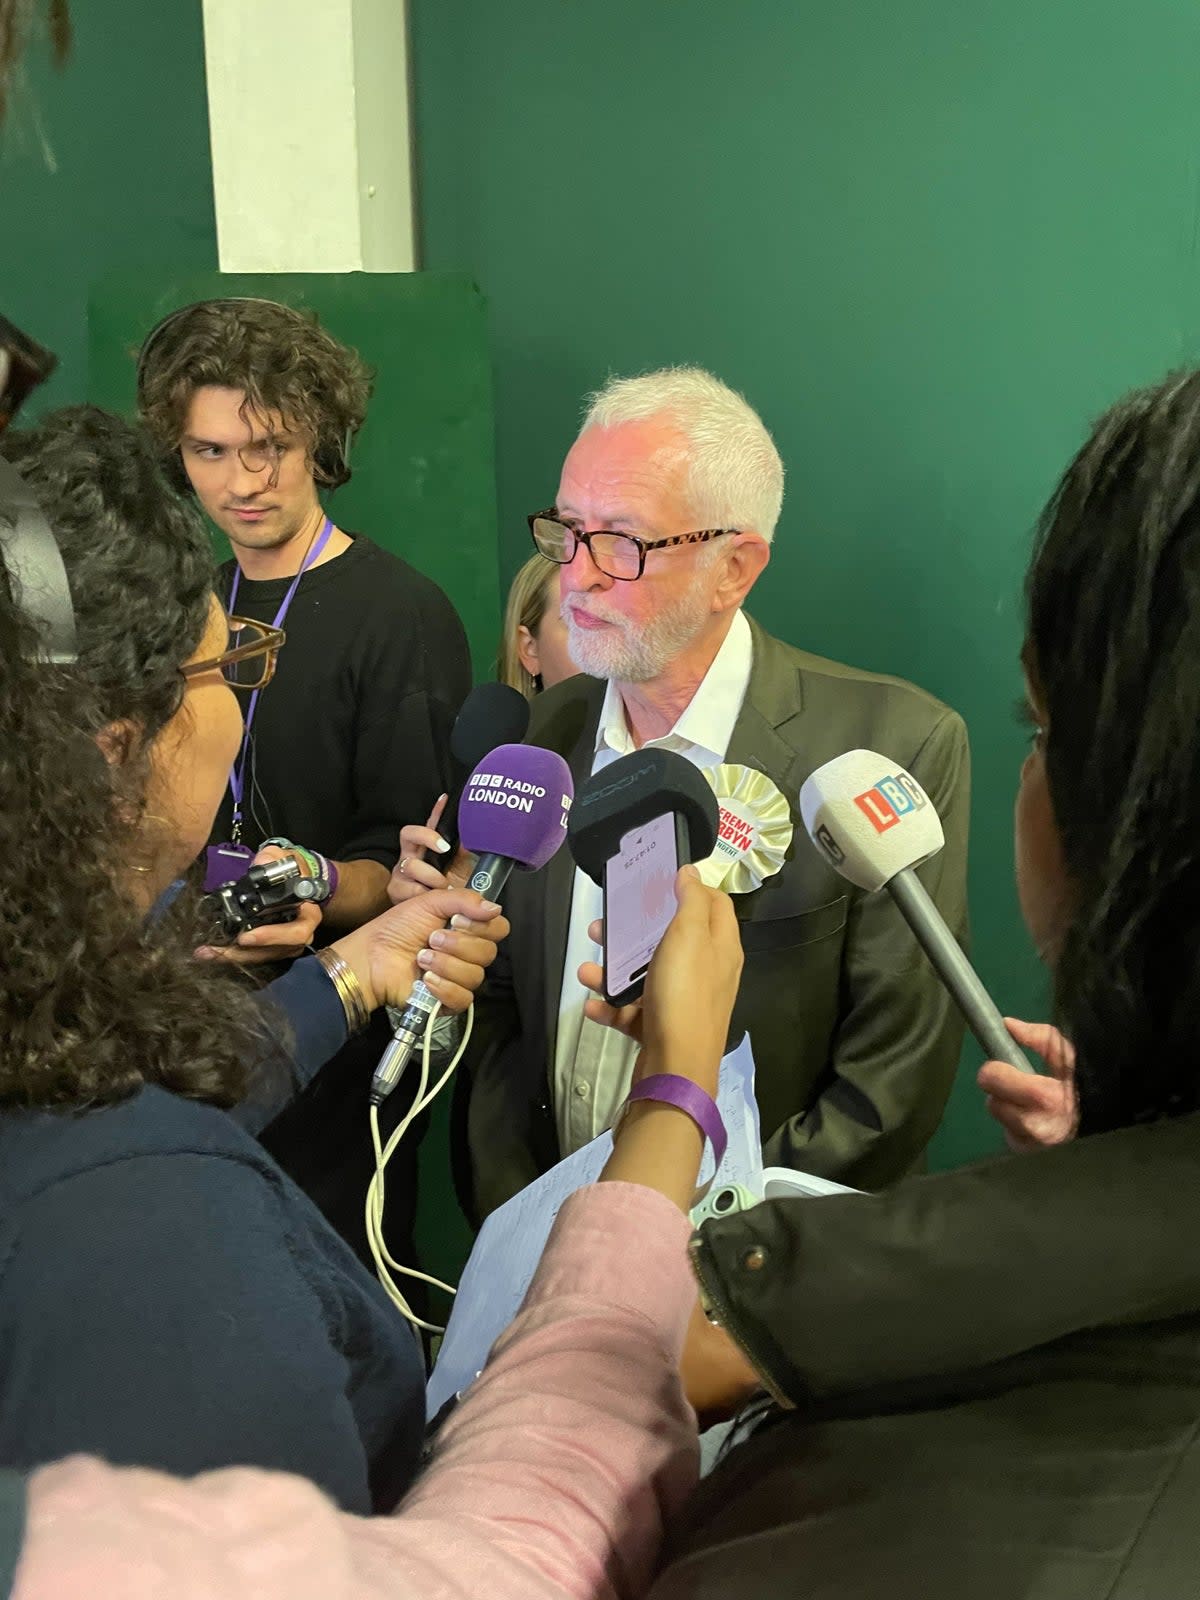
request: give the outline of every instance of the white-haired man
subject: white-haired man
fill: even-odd
[[[943,817],[947,846],[920,873],[951,928],[965,935],[969,768],[965,730],[958,715],[914,686],[820,659],[776,641],[745,616],[742,605],[767,564],[783,491],[783,467],[766,427],[746,401],[706,372],[684,367],[609,382],[594,399],[564,465],[554,508],[530,518],[535,544],[561,567],[561,601],[572,657],[584,672],[537,698],[529,738],[566,755],[578,780],[632,749],[661,744],[708,768],[725,762],[762,770],[795,807],[801,782],[821,763],[855,746],[881,750],[919,777]],[[896,1178],[916,1165],[942,1114],[959,1054],[962,1024],[888,896],[860,895],[831,871],[799,826],[782,870],[736,900],[746,957],[734,1027],[751,1035],[766,1159],[869,1189]],[[562,851],[542,873],[510,880],[505,903],[514,930],[481,1000],[470,1063],[469,1134],[474,1210],[484,1214],[607,1125],[628,1091],[634,1046],[586,1017],[577,967],[597,954],[587,928],[600,914],[600,893]]]

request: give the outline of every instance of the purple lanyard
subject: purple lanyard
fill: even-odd
[[[240,757],[230,775],[230,789],[233,800],[231,842],[240,843],[245,771],[249,752],[251,732],[261,691],[257,689],[252,692],[246,715]],[[303,575],[318,560],[327,544],[334,528],[331,520],[326,517],[318,538],[310,548],[299,570],[293,579],[271,625],[275,629],[281,627]],[[242,570],[237,566],[229,595],[228,612],[233,615]]]

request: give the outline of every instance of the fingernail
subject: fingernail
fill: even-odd
[[[202,960],[212,960],[215,956],[215,951],[210,947],[198,947],[194,953],[196,958]]]
[[[423,968],[427,968],[432,964],[434,957],[433,952],[427,949],[423,949],[418,953],[417,960],[417,964]]]
[[[502,908],[499,904],[484,900],[481,904],[481,910],[489,916],[495,916],[500,914]]]
[[[442,930],[434,930],[429,937],[429,944],[436,949],[441,949],[447,944],[446,933]]]
[[[461,914],[455,914],[450,920],[449,927],[461,930],[469,930],[472,925],[470,919]]]
[[[450,846],[448,842],[439,836],[439,837],[433,848],[439,853],[444,854],[450,851]]]

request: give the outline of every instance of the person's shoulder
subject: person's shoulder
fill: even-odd
[[[902,750],[911,755],[934,733],[954,742],[966,741],[965,725],[957,712],[933,693],[898,675],[875,672],[795,647],[765,632],[754,623],[754,659],[750,695],[761,707],[770,703],[778,714],[771,720],[782,721],[788,712],[802,716],[808,731],[819,722],[842,749],[860,746],[898,755]]]
[[[0,1198],[10,1212],[54,1188],[103,1171],[132,1172],[158,1163],[165,1157],[192,1156],[200,1167],[211,1166],[215,1182],[235,1164],[270,1184],[276,1172],[262,1148],[223,1111],[150,1085],[121,1101],[85,1111],[9,1111],[0,1116]]]
[[[410,601],[440,603],[450,607],[450,601],[438,583],[399,554],[382,546],[364,535],[355,533],[352,548],[347,553],[355,556],[354,568],[368,579],[373,589],[381,588],[390,596],[402,592]]]
[[[352,558],[353,565],[348,571],[354,590],[355,613],[361,630],[389,648],[408,635],[445,650],[455,641],[465,659],[467,644],[464,626],[454,603],[436,581],[398,555],[360,534],[354,535],[354,544],[342,559]],[[397,616],[405,618],[410,627],[397,631]]]
[[[955,714],[951,707],[927,690],[901,676],[873,671],[798,648],[769,634],[758,625],[754,625],[756,668],[760,665],[759,658],[777,670],[779,664],[794,672],[800,680],[803,689],[870,700],[909,703],[917,713],[930,716],[936,721],[948,713]]]
[[[526,742],[565,754],[573,750],[590,722],[595,726],[607,687],[605,681],[583,674],[577,674],[538,694],[532,701],[530,721]]]

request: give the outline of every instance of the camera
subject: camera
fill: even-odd
[[[319,871],[314,874],[306,862],[292,854],[249,867],[244,876],[205,897],[205,908],[212,916],[224,937],[232,941],[241,933],[265,923],[282,923],[295,920],[299,907],[305,903],[320,903],[328,898],[331,891],[329,876]]]

